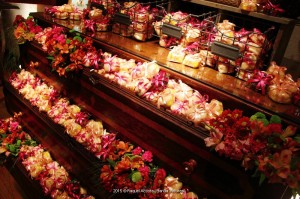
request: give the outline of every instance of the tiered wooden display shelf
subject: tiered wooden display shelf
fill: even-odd
[[[51,72],[46,55],[42,50],[39,44],[32,42],[22,46],[22,65],[27,67],[30,61],[38,61],[41,65],[37,68],[28,68],[31,72],[35,73],[47,82],[63,93],[75,103],[89,112],[96,118],[102,120],[106,129],[119,132],[118,136],[153,152],[157,164],[163,167],[172,174],[179,177],[184,184],[190,186],[200,197],[229,199],[236,198],[250,199],[275,198],[290,198],[284,186],[278,185],[264,184],[258,187],[258,179],[251,177],[251,173],[245,172],[240,165],[236,162],[221,158],[205,147],[203,139],[209,134],[203,127],[195,127],[192,123],[165,110],[158,108],[149,102],[137,96],[133,93],[111,82],[88,69],[84,69],[83,73],[67,78],[63,78]],[[243,110],[247,116],[259,111],[270,115],[276,113],[280,115],[286,122],[300,127],[299,116],[295,115],[299,109],[292,105],[280,105],[246,87],[243,81],[227,75],[222,75],[210,68],[191,69],[180,64],[170,63],[165,60],[169,50],[159,47],[157,39],[142,43],[108,32],[101,32],[92,36],[95,46],[120,57],[140,61],[149,61],[156,60],[172,78],[180,79],[202,93],[208,94],[211,99],[215,98],[223,102],[225,108],[233,109],[238,108]],[[5,92],[7,105],[10,112],[21,111],[25,113],[25,126],[32,131],[37,139],[48,148],[55,158],[61,160],[61,164],[71,171],[91,193],[99,198],[109,198],[97,180],[91,179],[94,177],[98,178],[99,174],[90,171],[100,172],[100,164],[94,164],[97,160],[65,134],[63,129],[51,121],[46,115],[39,112],[20,96],[16,90],[6,81],[6,88]],[[69,29],[74,28],[74,22],[52,19],[43,13],[31,13],[41,26],[62,25]],[[194,161],[198,164],[194,167],[189,167],[189,163]],[[82,32],[83,36],[91,36],[90,33]],[[118,194],[115,198],[121,198]]]

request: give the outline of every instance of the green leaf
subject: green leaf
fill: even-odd
[[[37,145],[36,141],[32,140],[25,140],[24,144],[30,146],[36,146]]]
[[[256,113],[250,117],[250,121],[257,120],[266,119],[266,117],[263,113],[259,112]]]
[[[140,172],[138,171],[136,172],[134,172],[131,177],[132,182],[139,182],[142,178],[142,176]]]
[[[152,169],[151,167],[150,173],[156,173],[156,172],[158,169],[158,167],[153,167]]]
[[[269,125],[269,121],[265,118],[260,118],[262,119],[257,118],[257,120],[262,122],[264,125],[264,126],[268,126]]]
[[[51,56],[47,56],[47,60],[48,59],[53,61],[54,59],[55,58]]]
[[[270,119],[270,123],[281,124],[281,118],[277,115],[272,115]]]
[[[17,146],[19,147],[21,144],[21,140],[17,140],[16,145]]]
[[[251,121],[257,120],[257,116],[256,115],[252,115],[250,118],[250,122]]]
[[[126,153],[122,156],[125,157],[131,157],[135,155],[128,153]]]
[[[116,162],[110,159],[107,159],[108,163],[113,167],[115,167],[116,163]]]
[[[130,157],[130,160],[135,160],[133,159],[138,158],[142,157],[138,155],[134,155]]]
[[[6,138],[7,136],[7,134],[1,134],[2,138]]]
[[[261,113],[262,112],[258,112],[254,114],[256,115],[255,116],[259,119],[266,119],[266,118],[265,114]]]
[[[66,44],[70,44],[71,42],[70,38],[69,40],[68,38],[66,41]]]
[[[298,143],[300,143],[300,136],[297,136],[293,139]]]
[[[16,149],[14,145],[9,145],[9,151],[13,153],[16,152]]]
[[[78,36],[76,36],[72,39],[77,40],[80,42],[82,42],[82,38],[81,37],[77,35]]]
[[[75,30],[72,29],[68,32],[72,33],[76,31]]]
[[[263,174],[261,174],[260,176],[259,183],[260,187],[264,181],[266,178],[267,177]]]

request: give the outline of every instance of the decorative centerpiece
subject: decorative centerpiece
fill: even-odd
[[[300,148],[300,136],[296,133],[297,131],[296,127],[290,126],[285,127],[281,124],[281,120],[278,116],[274,115],[269,119],[263,114],[259,112],[249,117],[243,115],[242,111],[237,109],[232,111],[226,110],[219,116],[207,122],[210,132],[210,136],[205,139],[206,146],[214,149],[218,154],[234,160],[241,161],[243,167],[247,170],[255,170],[255,175],[259,177],[259,183],[261,184],[264,180],[268,180],[269,183],[281,183],[289,186],[295,194],[300,192],[299,170],[300,165],[298,152]]]
[[[32,41],[37,33],[41,32],[42,30],[42,28],[35,23],[34,18],[30,16],[26,19],[20,15],[17,15],[13,23],[14,27],[15,27],[14,34],[14,35],[17,40],[18,44],[22,44],[26,42],[27,41]]]

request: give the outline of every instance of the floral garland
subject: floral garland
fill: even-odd
[[[13,23],[14,27],[15,27],[14,36],[16,37],[18,44],[22,44],[26,42],[27,41],[32,41],[37,33],[41,32],[42,30],[42,28],[35,23],[34,18],[30,16],[26,19],[20,15],[17,15]]]
[[[281,183],[289,186],[295,193],[300,193],[300,161],[299,152],[300,146],[300,135],[296,133],[296,127],[290,126],[284,128],[279,117],[274,115],[268,120],[265,115],[259,112],[249,118],[250,117],[243,116],[242,110],[225,110],[221,115],[213,119],[208,122],[208,127],[210,131],[210,136],[205,139],[206,146],[214,149],[219,154],[234,160],[242,161],[242,165],[246,170],[251,169],[256,169],[256,173],[260,175],[260,184],[264,181],[265,177],[271,183]]]
[[[6,156],[12,155],[20,158],[25,168],[33,179],[38,180],[43,188],[45,194],[51,196],[51,198],[69,198],[71,197],[75,199],[95,199],[91,196],[88,196],[85,190],[80,186],[79,182],[70,178],[66,170],[55,161],[53,161],[49,152],[44,150],[44,149],[41,145],[37,145],[36,141],[32,140],[29,134],[25,133],[20,123],[22,113],[18,113],[12,117],[5,119],[0,119],[0,145],[0,154],[5,153]]]

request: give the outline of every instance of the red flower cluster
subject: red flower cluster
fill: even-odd
[[[150,151],[145,151],[140,147],[134,147],[130,143],[118,140],[117,141],[115,136],[107,135],[111,137],[102,140],[102,150],[100,153],[103,159],[107,157],[108,164],[103,166],[101,170],[100,178],[104,186],[107,190],[112,191],[112,189],[120,189],[125,190],[129,193],[137,193],[139,196],[139,198],[162,198],[164,193],[154,192],[159,189],[163,191],[164,182],[166,177],[166,173],[164,169],[159,169],[153,165],[152,160],[153,156]],[[153,190],[153,192],[135,192],[142,189],[145,190]]]
[[[60,76],[66,76],[68,72],[73,71],[78,71],[86,67],[91,67],[97,69],[101,61],[99,53],[96,49],[92,44],[93,43],[91,38],[82,38],[79,33],[74,33],[72,32],[69,34],[74,36],[68,36],[62,27],[54,27],[52,28],[47,28],[42,32],[36,36],[37,41],[42,45],[43,50],[47,52],[49,56],[47,58],[51,61],[51,65],[53,70],[57,71]]]
[[[12,155],[17,156],[19,153],[20,147],[23,145],[35,145],[35,142],[31,140],[31,137],[26,133],[23,130],[19,123],[19,118],[22,114],[20,112],[19,114],[15,114],[14,117],[13,117],[6,119],[1,119],[0,122],[0,154],[5,153],[6,156]]]
[[[300,164],[298,152],[300,148],[300,136],[296,134],[296,127],[289,126],[284,129],[278,116],[272,116],[269,121],[264,114],[259,112],[249,118],[242,115],[242,111],[238,110],[225,110],[221,115],[214,119],[211,119],[208,123],[210,130],[210,137],[205,138],[206,146],[212,147],[221,155],[223,155],[232,159],[242,161],[242,166],[246,169],[251,169],[256,168],[261,175],[261,179],[267,178],[270,183],[281,183],[286,184],[296,192],[300,193]]]
[[[16,38],[19,44],[25,43],[27,40],[32,41],[37,33],[42,31],[42,28],[35,23],[34,18],[30,16],[26,19],[21,16],[22,15],[17,15],[13,23],[13,24],[15,27],[14,35]]]

